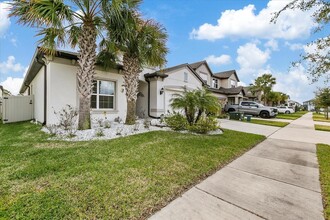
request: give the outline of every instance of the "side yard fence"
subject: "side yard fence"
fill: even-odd
[[[33,96],[7,96],[9,97],[4,97],[2,98],[2,102],[0,105],[0,113],[3,113],[1,117],[4,124],[22,121],[26,121],[30,120],[34,118],[33,111]]]

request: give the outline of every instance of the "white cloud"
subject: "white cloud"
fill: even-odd
[[[278,46],[278,42],[276,40],[272,39],[268,41],[267,41],[264,46],[273,50],[273,51],[277,51],[279,50]]]
[[[208,63],[212,65],[219,66],[229,64],[231,63],[231,57],[228,55],[224,55],[226,54],[216,57],[215,55],[211,55],[205,58],[205,59]]]
[[[17,39],[15,38],[11,38],[10,41],[11,42],[13,46],[17,47]]]
[[[241,81],[237,83],[239,87],[240,86],[244,86],[243,87],[249,86],[244,82]]]
[[[0,73],[2,74],[6,74],[12,72],[20,72],[24,70],[24,67],[19,63],[15,63],[15,57],[13,56],[9,56],[6,61],[0,63]]]
[[[250,37],[266,39],[290,39],[305,38],[310,35],[311,29],[316,26],[311,17],[313,11],[304,12],[299,10],[288,10],[283,12],[278,19],[276,23],[270,23],[273,13],[277,12],[283,8],[289,1],[270,0],[267,5],[267,7],[263,9],[257,14],[255,6],[251,4],[239,10],[227,10],[221,13],[221,16],[218,20],[216,25],[206,23],[195,29],[190,34],[191,39],[208,40],[212,41],[229,37],[240,38],[248,38]]]
[[[10,91],[13,95],[15,95],[19,94],[19,91],[21,86],[23,82],[23,78],[16,78],[8,77],[5,81],[1,82],[0,81],[0,85],[1,85],[6,89]]]
[[[8,18],[9,12],[9,8],[10,6],[7,1],[3,2],[0,2],[0,37],[4,36],[4,35],[9,27],[11,23],[9,17]]]
[[[285,42],[285,45],[289,47],[290,50],[294,51],[298,50],[302,50],[304,47],[304,45],[302,44],[297,43],[293,43]]]
[[[276,79],[277,82],[273,89],[275,90],[273,91],[279,91],[288,94],[292,100],[302,102],[308,99],[313,96],[313,91],[315,90],[315,86],[312,86],[309,84],[308,75],[304,66],[302,65],[298,65],[294,68],[291,68],[288,73],[276,72],[272,72],[272,74]]]
[[[270,51],[271,50],[267,49],[263,51],[257,47],[256,43],[248,43],[246,44],[241,46],[237,49],[237,53],[238,55],[236,59],[236,60],[240,66],[239,74],[241,75],[254,74],[254,75],[258,74],[260,69],[264,68],[264,66],[270,58]]]

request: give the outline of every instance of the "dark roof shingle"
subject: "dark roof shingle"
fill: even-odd
[[[233,74],[235,75],[239,83],[239,81],[240,81],[235,70],[228,70],[230,71],[219,72],[214,74],[214,78],[215,77],[219,79],[227,79]]]
[[[238,86],[240,87],[230,88],[226,88],[220,87],[219,89],[209,88],[210,91],[221,94],[230,95],[236,95],[240,93],[241,91],[245,96],[245,92],[242,86]]]

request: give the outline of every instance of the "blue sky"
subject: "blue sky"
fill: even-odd
[[[269,1],[261,0],[210,0],[206,1],[198,0],[145,0],[141,6],[141,10],[145,18],[152,18],[164,25],[169,35],[168,46],[170,51],[167,57],[169,67],[177,64],[194,62],[206,59],[214,72],[236,69],[242,85],[248,85],[257,77],[264,73],[270,73],[278,79],[274,90],[289,94],[293,100],[301,102],[312,98],[317,87],[329,86],[329,84],[324,84],[322,78],[318,84],[312,84],[307,73],[305,64],[290,69],[290,63],[298,59],[300,54],[314,49],[305,45],[316,37],[312,32],[315,25],[311,17],[312,12],[290,11],[284,12],[276,24],[270,24],[271,13],[277,11],[290,1],[284,0],[273,0]],[[7,1],[0,1],[0,84],[14,93],[18,90],[37,45],[37,40],[34,29],[18,25],[15,18],[8,18]],[[326,34],[321,32],[318,36],[323,36]]]

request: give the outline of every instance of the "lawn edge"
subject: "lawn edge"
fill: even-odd
[[[173,201],[180,197],[195,186],[222,169],[232,162],[240,157],[252,149],[262,142],[266,140],[268,138],[266,137],[267,136],[259,135],[264,137],[264,138],[240,153],[223,164],[198,177],[198,179],[194,182],[185,187],[170,198],[162,204],[153,207],[150,211],[145,211],[147,212],[143,213],[140,219],[147,219],[149,218],[168,205]],[[229,129],[224,129],[222,128],[223,131],[227,130],[231,130]],[[245,132],[240,132],[243,133],[247,133]]]
[[[323,209],[323,215],[325,220],[330,220],[330,215],[329,218],[327,218],[325,210],[327,209],[325,208],[330,208],[330,203],[327,202],[329,196],[329,201],[330,199],[330,193],[328,196],[327,193],[325,191],[325,184],[322,177],[322,170],[319,161],[318,150],[320,147],[320,145],[326,145],[330,147],[330,145],[319,143],[316,144],[317,148],[317,156],[319,167],[319,178],[321,190],[322,201]]]

